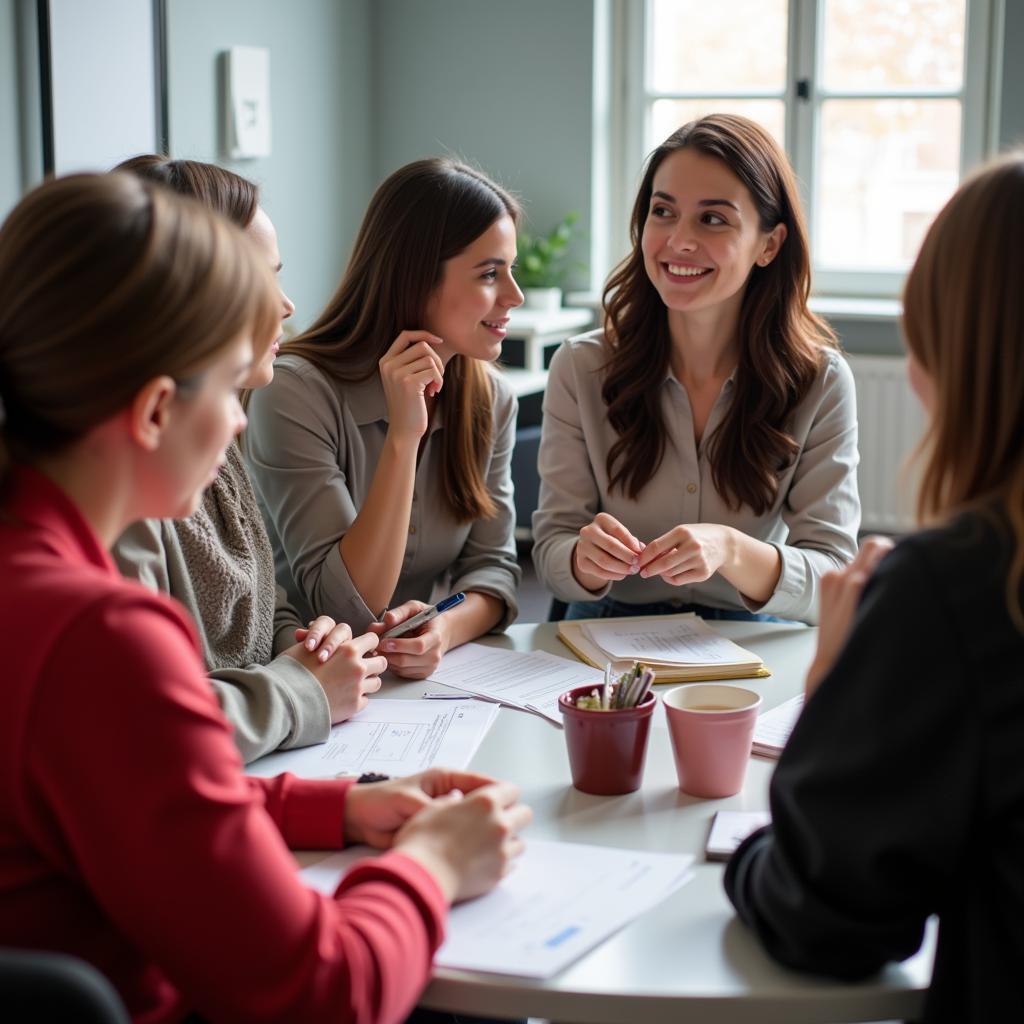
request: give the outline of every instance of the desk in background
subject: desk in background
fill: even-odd
[[[524,836],[656,851],[692,852],[697,858],[696,877],[655,910],[650,911],[554,978],[542,981],[437,969],[421,1005],[453,1012],[613,1024],[699,1022],[703,1024],[797,1024],[913,1018],[920,1012],[931,973],[934,937],[930,930],[923,951],[901,965],[891,965],[874,980],[859,984],[832,982],[787,972],[768,958],[749,931],[736,919],[722,888],[723,865],[703,863],[702,853],[712,815],[718,808],[765,809],[773,762],[752,758],[743,791],[725,800],[699,800],[678,791],[663,708],[659,703],[653,723],[642,790],[620,797],[593,797],[572,789],[562,732],[537,716],[504,708],[473,761],[472,769],[517,782],[536,817]],[[715,628],[761,656],[774,674],[768,679],[737,681],[762,693],[765,711],[800,692],[817,634],[805,626],[769,623],[715,622]],[[557,639],[554,624],[522,624],[484,641],[496,646],[571,656]],[[437,684],[385,681],[383,696],[415,699]]]

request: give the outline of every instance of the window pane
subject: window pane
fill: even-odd
[[[649,86],[655,92],[685,93],[736,92],[768,90],[782,92],[785,86],[787,39],[787,0],[715,0],[710,11],[707,0],[652,0],[648,8],[647,31],[650,57]]]
[[[818,177],[818,194],[814,254],[817,266],[885,270],[902,270],[912,262],[929,223],[956,188],[959,178],[960,101],[952,100],[833,100],[822,103]]]
[[[785,147],[784,130],[785,109],[783,100],[694,99],[690,100],[657,100],[652,105],[650,133],[646,148],[647,152],[663,142],[672,132],[690,121],[711,113],[725,113],[745,116],[759,123],[774,137],[781,147]]]
[[[894,88],[930,89],[935,88],[959,89],[962,81],[965,22],[965,0],[825,0],[823,82],[826,90],[882,90]]]

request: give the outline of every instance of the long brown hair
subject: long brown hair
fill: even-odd
[[[671,346],[666,308],[645,269],[641,243],[657,170],[667,156],[687,147],[722,161],[749,190],[764,232],[784,223],[788,233],[779,253],[766,267],[754,266],[745,288],[739,319],[740,354],[730,412],[709,441],[711,472],[717,490],[733,508],[746,504],[758,514],[766,513],[777,497],[779,473],[798,455],[798,445],[787,431],[790,417],[820,370],[823,346],[836,346],[835,334],[807,308],[811,273],[806,231],[794,175],[784,154],[766,131],[746,118],[717,113],[689,123],[675,132],[649,156],[631,217],[632,252],[611,275],[604,292],[605,330],[611,349],[602,391],[610,422],[619,435],[606,457],[610,484],[635,499],[657,471],[665,452],[666,432],[661,409],[661,387],[669,362]]]
[[[905,285],[903,327],[908,348],[933,383],[934,403],[920,453],[925,457],[917,507],[922,520],[948,515],[968,506],[999,506],[1006,515],[1013,535],[1015,548],[1007,585],[1007,604],[1016,624],[1024,632],[1021,591],[1024,580],[1024,273],[1024,152],[1017,152],[987,166],[963,183],[932,224]]]
[[[251,331],[256,340],[274,336],[279,322],[279,305],[274,278],[238,229],[195,203],[125,173],[75,175],[46,182],[19,201],[0,231],[0,473],[10,455],[25,462],[61,450],[128,405],[144,383],[163,373],[184,382],[243,331]]]
[[[217,165],[193,160],[180,160],[157,154],[142,154],[123,161],[113,170],[130,172],[142,178],[164,185],[176,193],[197,199],[205,206],[214,210],[241,228],[246,228],[254,218],[260,202],[259,187],[248,179]]]
[[[401,331],[422,327],[429,297],[441,283],[445,261],[459,254],[504,215],[518,222],[519,206],[512,197],[478,170],[448,158],[431,158],[410,163],[389,176],[374,193],[357,236],[351,260],[338,288],[324,311],[309,329],[282,347],[285,352],[299,354],[335,380],[354,382],[367,380],[378,371],[378,361]],[[442,483],[452,511],[460,523],[496,514],[496,506],[486,487],[484,472],[493,440],[493,399],[490,372],[482,362],[455,354],[445,369],[445,386],[439,398],[443,427]]]

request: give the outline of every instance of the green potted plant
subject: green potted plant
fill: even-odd
[[[517,264],[516,279],[524,294],[524,308],[548,311],[560,309],[562,300],[562,286],[567,269],[566,260],[569,244],[578,215],[575,211],[571,211],[546,235],[533,235],[520,231],[517,241]]]

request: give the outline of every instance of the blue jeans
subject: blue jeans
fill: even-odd
[[[629,616],[650,616],[693,612],[705,619],[718,620],[779,622],[790,621],[774,616],[737,609],[721,609],[699,604],[688,604],[666,601],[641,604],[626,603],[607,596],[596,601],[570,602],[565,615],[566,620],[593,618],[611,618]]]

